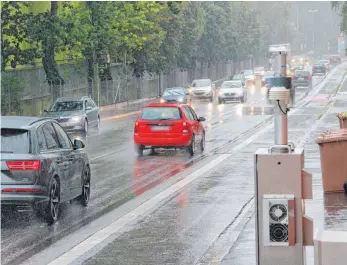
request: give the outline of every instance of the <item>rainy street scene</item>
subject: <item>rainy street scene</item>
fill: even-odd
[[[1,1],[1,153],[1,264],[8,265],[346,265],[347,235],[347,43],[347,2],[328,1],[78,1]]]

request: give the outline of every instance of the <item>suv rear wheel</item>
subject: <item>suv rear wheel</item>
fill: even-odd
[[[187,148],[187,150],[190,156],[194,156],[196,150],[195,137],[193,134],[192,140],[190,144]]]

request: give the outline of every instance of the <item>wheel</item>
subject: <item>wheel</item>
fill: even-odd
[[[143,154],[143,146],[141,145],[136,145],[135,148],[136,151],[139,156],[142,156]]]
[[[187,150],[190,156],[193,156],[195,153],[195,147],[196,149],[195,144],[195,137],[193,134],[192,140],[190,144],[187,148]]]
[[[151,150],[151,154],[154,155],[156,154],[155,150],[156,149],[152,147]]]
[[[49,197],[49,201],[44,213],[47,223],[52,224],[57,221],[59,213],[60,190],[60,186],[58,181],[57,178],[53,178],[50,188]]]
[[[347,182],[345,182],[343,186],[345,191],[346,194],[347,192]]]
[[[200,150],[202,153],[205,149],[205,133],[203,133],[202,139],[200,143]]]
[[[244,103],[245,102],[244,97],[245,96],[242,96],[241,101],[241,103]]]
[[[222,104],[223,102],[223,100],[222,99],[218,98],[218,104]]]
[[[89,166],[87,166],[84,171],[83,174],[83,178],[82,193],[79,197],[79,199],[81,203],[83,206],[87,206],[89,202],[90,198],[90,194],[91,186],[90,181],[91,179],[90,175],[90,170]]]
[[[88,132],[88,121],[89,120],[85,119],[84,126],[84,133],[87,134]]]

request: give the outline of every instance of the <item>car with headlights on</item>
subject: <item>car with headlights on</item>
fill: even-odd
[[[175,103],[190,104],[190,93],[186,91],[186,89],[182,87],[176,87],[172,88],[166,88],[160,100],[160,103]]]
[[[246,95],[245,89],[241,82],[242,81],[237,81],[234,80],[230,81],[224,81],[219,89],[218,94],[218,103],[220,104],[227,101],[239,101],[242,103],[246,102],[245,101]]]
[[[255,67],[254,70],[254,75],[263,77],[265,72],[265,67],[259,66],[260,67]]]
[[[215,94],[215,86],[212,81],[211,79],[199,79],[193,81],[190,87],[191,93],[191,97],[195,99],[208,99],[212,102],[214,98]]]
[[[90,187],[91,175],[90,166],[87,153],[83,152],[84,144],[77,139],[72,143],[69,137],[60,125],[54,119],[33,117],[3,116],[1,120],[1,203],[2,211],[29,211],[34,210],[44,217],[48,223],[53,223],[58,220],[59,215],[60,205],[65,202],[78,198],[83,206],[87,206],[90,198]]]
[[[100,117],[99,110],[97,106],[91,98],[85,96],[79,99],[73,98],[60,98],[55,101],[49,110],[43,110],[47,113],[46,116],[57,120],[66,132],[82,131],[87,134],[90,127],[94,127],[99,129],[100,125]]]
[[[312,87],[312,80],[310,72],[305,70],[298,70],[294,72],[292,79],[292,88],[294,89],[298,87],[308,87],[310,90]]]
[[[152,103],[143,107],[140,112],[138,117],[135,122],[134,131],[134,140],[136,153],[137,152],[140,157],[145,149],[151,149],[153,153],[157,148],[174,149],[186,149],[188,153],[192,156],[200,149],[201,153],[205,148],[205,131],[202,123],[206,119],[202,117],[198,118],[194,110],[190,106],[185,104],[159,103]]]

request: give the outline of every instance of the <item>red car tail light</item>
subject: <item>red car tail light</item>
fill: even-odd
[[[16,161],[6,161],[6,164],[9,170],[31,170],[36,171],[40,170],[41,162],[40,160],[22,160],[18,161],[18,160]]]
[[[309,74],[308,79],[309,80],[313,79],[312,78]]]
[[[185,134],[190,134],[190,130],[189,125],[185,122],[183,122],[183,129],[182,133]]]
[[[136,121],[134,129],[134,133],[138,133],[138,124]]]
[[[41,190],[40,189],[30,188],[5,188],[1,190],[3,191],[2,192],[8,193],[13,192],[41,192]]]

